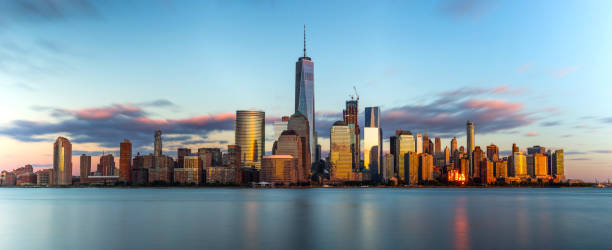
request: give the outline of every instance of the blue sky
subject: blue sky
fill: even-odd
[[[447,137],[455,134],[464,145],[465,118],[476,118],[477,144],[483,147],[493,142],[508,151],[514,141],[523,149],[535,145],[565,149],[568,178],[608,178],[612,173],[612,116],[610,59],[612,55],[612,4],[608,1],[484,1],[475,0],[415,1],[313,1],[288,3],[284,1],[104,1],[21,1],[0,2],[0,104],[3,108],[0,123],[0,169],[12,169],[28,163],[47,165],[52,162],[50,142],[60,134],[75,141],[74,149],[87,152],[116,149],[124,137],[135,141],[136,151],[149,152],[154,127],[165,128],[166,151],[174,151],[176,147],[223,146],[233,141],[231,114],[238,109],[262,109],[270,120],[293,112],[295,62],[302,52],[302,25],[307,24],[308,54],[315,62],[315,101],[322,120],[318,129],[324,135],[356,85],[360,96],[360,106],[382,106],[385,138],[397,128]],[[324,150],[329,140],[321,138]]]

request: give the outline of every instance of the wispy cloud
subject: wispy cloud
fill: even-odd
[[[593,153],[608,154],[612,154],[612,150],[596,150],[592,151]]]
[[[567,67],[558,69],[551,71],[551,74],[556,78],[560,78],[564,77],[573,72],[579,69],[579,67],[575,66],[569,66],[571,67]]]
[[[525,136],[529,137],[533,137],[538,136],[538,133],[534,132],[528,132],[530,133],[526,133]]]
[[[591,160],[590,158],[586,158],[582,157],[584,158],[570,158],[565,160],[574,161],[586,161]]]
[[[557,126],[562,124],[562,122],[560,121],[546,121],[548,122],[543,122],[539,125],[546,127]]]

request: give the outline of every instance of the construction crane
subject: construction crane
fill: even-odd
[[[355,86],[353,86],[354,92],[355,92],[356,100],[359,101],[359,96],[357,92],[357,90]]]

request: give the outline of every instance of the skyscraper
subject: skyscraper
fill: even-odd
[[[491,161],[497,161],[499,158],[499,149],[496,145],[492,144],[488,146],[487,147],[487,158]]]
[[[115,175],[114,171],[115,167],[115,163],[114,156],[111,154],[106,154],[108,155],[104,155],[100,156],[100,164],[99,162],[97,171],[103,176],[113,176]]]
[[[405,155],[409,152],[415,152],[415,139],[413,134],[409,131],[401,130],[396,130],[396,148],[395,152],[397,153],[395,161],[397,162],[398,170],[398,176],[400,179],[400,181],[405,181],[406,176],[407,172],[405,170],[406,166],[405,161]],[[418,159],[416,164],[418,165]],[[418,167],[416,168],[418,171]]]
[[[365,107],[365,115],[366,125],[364,129],[364,167],[366,170],[371,172],[375,175],[382,173],[382,167],[381,163],[383,150],[382,149],[382,129],[380,128],[379,107]]]
[[[331,165],[331,174],[332,180],[339,181],[347,181],[351,180],[352,168],[351,136],[352,132],[347,124],[342,121],[338,121],[333,124],[330,133],[330,150],[329,157]]]
[[[91,171],[91,156],[90,156],[83,154],[80,157],[80,182],[82,183],[86,182],[87,179]]]
[[[314,157],[315,149],[317,142],[315,130],[315,112],[314,89],[314,64],[310,57],[306,57],[306,30],[304,25],[304,42],[303,57],[300,57],[296,63],[295,100],[295,112],[298,112],[304,115],[307,119],[309,123],[310,134],[310,139],[309,143],[310,147],[311,162],[315,161]]]
[[[235,128],[235,144],[239,146],[241,150],[241,165],[244,167],[249,167],[254,166],[259,169],[261,166],[261,160],[265,152],[265,114],[263,111],[243,110],[238,110],[236,113]]]
[[[378,107],[366,107],[365,110],[365,127],[371,127],[380,128],[380,108]]]
[[[538,145],[532,147],[528,148],[527,149],[527,153],[528,155],[541,154],[545,154],[546,152],[546,148]]]
[[[304,143],[304,139],[297,134],[295,130],[285,130],[279,138],[277,142],[277,146],[273,154],[276,155],[289,155],[293,157],[296,161],[295,167],[295,171],[297,178],[297,182],[305,182],[306,180],[304,171],[306,166],[304,166],[304,161],[305,157],[303,154],[308,150],[303,150],[303,146],[308,145]]]
[[[416,134],[415,143],[415,151],[418,154],[423,153],[424,146],[423,145],[423,139],[422,134],[418,133]]]
[[[470,121],[468,120],[466,125],[467,127],[467,152],[469,159],[469,175],[472,176],[474,175],[474,167],[472,159],[472,153],[474,149],[475,145],[475,129],[474,124]]]
[[[155,139],[154,144],[154,155],[157,156],[161,156],[162,154],[162,138],[161,140],[162,131],[160,130],[156,130],[154,135]]]
[[[184,158],[185,156],[189,156],[191,153],[191,149],[187,148],[178,148],[177,151],[177,164],[179,168],[183,168],[184,166]]]
[[[451,139],[451,154],[454,154],[457,149],[458,151],[458,147],[456,137],[453,137],[453,139]]]
[[[565,179],[564,172],[564,153],[563,149],[558,149],[560,150],[555,150],[553,155],[552,158],[553,167],[552,168],[552,174],[555,179],[560,181]]]
[[[438,137],[437,136],[434,140],[435,146],[434,153],[441,153],[441,139]]]
[[[274,122],[273,126],[274,130],[274,140],[277,141],[280,136],[284,130],[285,131],[287,129],[287,125],[290,118],[289,116],[283,116],[281,119],[281,121],[278,121]]]
[[[299,113],[294,113],[290,118],[288,122],[287,129],[295,131],[301,145],[301,151],[300,156],[295,158],[300,162],[299,167],[300,165],[298,181],[303,182],[307,182],[311,176],[312,162],[312,157],[309,150],[310,148],[309,141],[310,143],[309,124],[307,118],[303,114]]]
[[[59,136],[54,144],[54,152],[53,175],[54,179],[53,183],[56,185],[72,185],[72,146],[68,139]]]
[[[130,141],[128,139],[124,139],[124,141],[120,143],[120,159],[119,166],[120,168],[119,181],[127,182],[131,182],[131,167],[132,149],[132,145]]]
[[[360,130],[358,122],[358,100],[352,100],[354,99],[346,101],[346,108],[343,112],[344,122],[350,127],[352,131],[351,140],[351,144],[353,155],[353,169],[360,169],[360,155]]]

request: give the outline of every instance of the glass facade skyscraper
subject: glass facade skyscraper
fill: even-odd
[[[72,146],[69,140],[63,137],[58,137],[54,145],[54,151],[53,176],[55,185],[72,185]]]
[[[310,148],[311,162],[314,162],[315,148],[317,143],[315,129],[315,113],[314,90],[314,64],[310,57],[306,57],[305,31],[304,34],[304,53],[303,57],[300,57],[296,63],[295,92],[295,112],[298,112],[302,114],[308,119],[310,132]]]
[[[236,111],[235,130],[235,144],[239,146],[241,150],[241,167],[250,167],[254,166],[259,169],[261,166],[261,160],[265,150],[265,114],[263,111],[241,110]]]
[[[365,110],[365,127],[375,127],[380,128],[380,108],[378,107],[366,107]]]
[[[365,120],[364,137],[363,141],[364,145],[364,169],[374,174],[373,176],[382,174],[382,155],[383,151],[382,146],[382,130],[380,127],[380,116],[379,107],[365,107]]]

